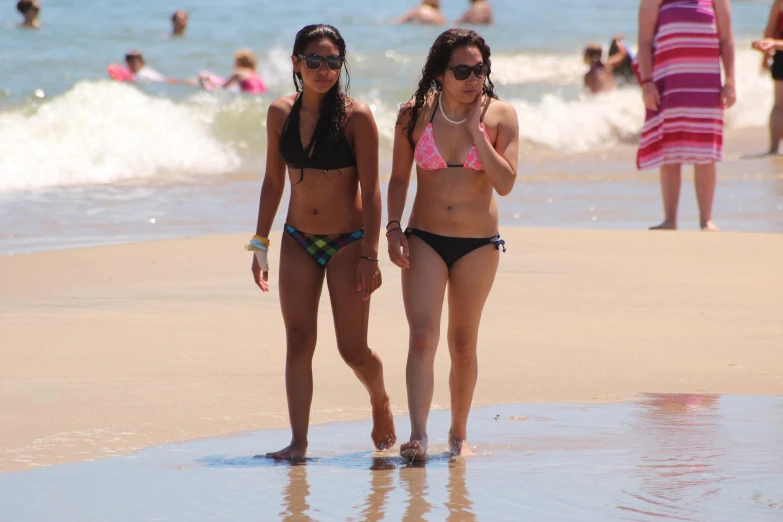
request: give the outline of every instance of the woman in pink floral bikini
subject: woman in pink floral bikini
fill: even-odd
[[[407,377],[408,402],[412,427],[410,441],[401,446],[401,454],[408,459],[426,459],[428,437],[426,425],[434,391],[434,359],[439,340],[441,315],[446,287],[449,291],[448,343],[452,362],[450,381],[452,421],[449,436],[450,452],[454,455],[467,455],[467,419],[477,378],[477,340],[481,313],[492,286],[504,243],[498,233],[498,214],[494,194],[507,195],[512,189],[516,178],[519,130],[516,112],[512,106],[497,99],[490,77],[490,50],[481,36],[471,30],[452,29],[440,34],[430,50],[415,96],[400,109],[395,131],[392,173],[388,191],[388,214],[387,237],[391,260],[402,269],[403,298],[410,329]],[[417,189],[408,228],[403,231],[401,223],[413,161],[417,164]]]

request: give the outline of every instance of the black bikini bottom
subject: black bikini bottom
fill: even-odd
[[[488,238],[473,238],[453,237],[440,235],[409,227],[405,231],[406,236],[414,235],[419,238],[431,247],[443,260],[449,268],[459,259],[473,251],[489,244],[493,244],[497,250],[506,251],[505,242],[501,239],[499,234]]]

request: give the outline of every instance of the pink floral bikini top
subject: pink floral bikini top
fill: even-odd
[[[438,99],[433,110],[432,116],[424,131],[418,141],[414,151],[414,157],[416,164],[424,170],[433,171],[448,168],[464,168],[479,171],[484,170],[476,148],[475,143],[471,148],[463,164],[447,164],[443,158],[436,144],[434,136],[432,122],[437,111],[440,100]],[[480,126],[485,135],[489,136],[482,121]]]

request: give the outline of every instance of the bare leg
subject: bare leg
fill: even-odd
[[[660,170],[660,182],[665,215],[664,220],[661,224],[650,228],[650,230],[676,230],[681,181],[681,164],[662,166]]]
[[[313,389],[312,363],[317,337],[317,320],[318,306],[324,278],[324,271],[294,239],[284,232],[281,244],[280,275],[279,290],[280,300],[286,331],[287,350],[286,355],[286,389],[292,436],[291,444],[282,450],[266,454],[268,458],[297,460],[302,459],[306,454],[310,411]]]
[[[467,455],[471,454],[465,442],[467,438],[467,423],[478,374],[477,351],[477,343],[480,321],[484,305],[492,287],[499,262],[500,252],[492,245],[487,245],[468,254],[453,264],[450,270],[448,292],[449,314],[448,340],[451,359],[450,384],[452,421],[449,437],[450,451],[452,455]]]
[[[426,458],[427,444],[427,422],[434,391],[434,361],[440,334],[440,323],[448,272],[446,265],[437,253],[428,245],[417,237],[411,235],[409,239],[411,266],[402,272],[403,299],[410,331],[409,338],[409,349],[406,370],[406,377],[408,401],[411,423],[411,434],[409,442],[401,445],[401,456],[413,460],[422,460]]]
[[[717,231],[720,229],[712,222],[712,213],[713,203],[716,186],[716,166],[714,162],[709,164],[695,165],[695,174],[694,179],[695,189],[700,215],[700,228],[705,231]]]
[[[783,81],[774,81],[774,103],[770,114],[769,123],[770,139],[769,154],[777,154],[780,140],[783,135]]]
[[[396,442],[396,435],[389,397],[384,384],[382,363],[380,357],[368,347],[368,329],[370,301],[363,301],[361,293],[356,288],[358,265],[361,253],[361,240],[342,248],[327,264],[327,280],[332,308],[338,348],[343,359],[351,368],[369,393],[373,416],[373,430],[371,436],[375,446],[379,450],[391,448]]]

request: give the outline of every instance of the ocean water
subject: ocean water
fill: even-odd
[[[347,39],[352,96],[371,104],[381,133],[382,176],[388,176],[395,109],[412,94],[429,45],[444,27],[396,26],[389,22],[416,1],[396,0],[379,3],[356,0],[325,4],[315,0],[293,2],[181,0],[175,3],[144,0],[129,2],[59,0],[43,2],[41,31],[19,30],[13,4],[0,11],[0,218],[24,221],[22,227],[0,229],[0,254],[54,247],[48,231],[82,211],[78,228],[57,235],[62,246],[180,235],[226,230],[215,225],[236,200],[252,208],[265,162],[265,112],[272,99],[292,92],[290,54],[295,32],[307,23],[324,22],[336,25]],[[634,144],[644,119],[638,89],[625,88],[604,96],[583,95],[581,49],[588,42],[607,43],[618,32],[635,45],[637,2],[609,0],[494,0],[497,25],[478,28],[493,49],[493,72],[498,94],[516,107],[519,115],[523,173],[526,154],[544,150],[566,155],[587,151],[610,151],[616,144]],[[270,90],[262,96],[204,92],[192,87],[169,85],[133,86],[109,81],[105,66],[121,61],[126,50],[140,48],[150,65],[171,77],[190,78],[202,70],[230,73],[234,49],[250,46],[260,58],[260,71]],[[760,57],[748,46],[763,30],[770,1],[732,1],[737,42],[738,105],[726,115],[729,130],[764,126],[772,99],[770,79],[759,71]],[[573,221],[571,208],[525,222],[522,200],[510,198],[507,224],[575,226],[634,227],[659,219],[659,202],[654,178],[635,177],[632,162],[625,162],[623,184],[608,186],[610,193],[632,196],[637,188],[651,197],[641,213],[626,219],[622,212]],[[779,167],[766,165],[761,182],[738,186],[735,197],[763,201],[750,220],[729,201],[717,202],[730,208],[729,229],[780,232]],[[164,229],[155,208],[166,207],[179,191],[199,214],[177,228]],[[580,171],[564,162],[555,188],[540,201],[560,201],[579,188],[561,175]],[[169,15],[179,7],[190,11],[190,26],[184,39],[169,38]],[[143,192],[132,215],[114,215],[110,209]],[[452,20],[469,4],[466,0],[444,0],[444,13]],[[230,230],[251,229],[255,210],[249,208],[249,217],[231,221]],[[585,209],[605,206],[598,202],[568,201]],[[142,226],[154,218],[159,224],[154,231]]]
[[[194,520],[377,521],[609,521],[775,522],[783,519],[783,406],[780,397],[723,396],[688,394],[642,394],[636,401],[612,404],[520,404],[475,408],[469,424],[473,457],[452,459],[444,454],[450,414],[436,410],[430,417],[432,459],[423,464],[410,463],[392,454],[368,452],[370,422],[336,423],[311,429],[311,455],[303,466],[278,463],[254,455],[286,445],[288,430],[273,430],[150,448],[126,456],[0,475],[0,519],[16,522],[113,520],[117,522]],[[409,432],[406,418],[397,418],[398,431],[403,438]]]

